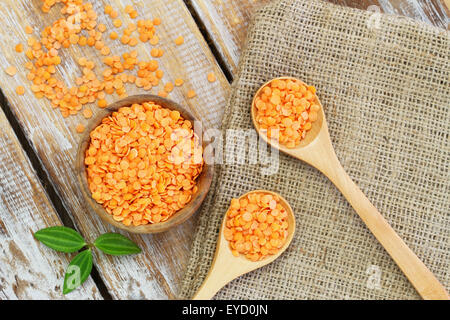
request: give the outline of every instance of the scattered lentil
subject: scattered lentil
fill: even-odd
[[[127,5],[125,8],[125,13],[126,13],[131,17],[129,18],[135,19],[137,16],[138,15],[137,12],[131,5]]]
[[[25,92],[25,90],[23,86],[17,86],[16,89],[16,93],[19,95],[23,95]]]
[[[78,124],[76,127],[77,134],[78,133],[80,133],[84,132],[85,128],[86,127],[82,124]]]
[[[132,12],[134,10],[133,6],[129,5],[126,5],[124,9],[124,12],[128,14]]]
[[[23,44],[17,44],[15,47],[15,51],[19,53],[23,52]]]
[[[138,39],[133,37],[131,38],[130,39],[130,40],[128,44],[133,47],[137,45],[138,43]]]
[[[190,98],[194,98],[196,96],[196,92],[193,90],[189,90],[187,93],[187,97]]]
[[[175,39],[175,43],[176,45],[180,45],[184,43],[184,39],[183,36],[180,36]]]
[[[174,83],[176,84],[174,85],[178,87],[183,85],[184,81],[183,79],[179,78],[177,79],[175,79]]]
[[[118,17],[118,12],[114,10],[112,10],[110,14],[109,14],[112,19],[114,19]]]
[[[98,25],[98,30],[103,33],[107,30],[107,28],[105,24],[102,23]]]
[[[17,68],[13,66],[10,66],[6,68],[5,71],[9,76],[14,76],[17,72]]]
[[[159,49],[155,48],[152,48],[150,53],[152,57],[159,57]]]
[[[98,105],[100,108],[104,108],[107,107],[107,101],[104,99],[99,99],[98,101]]]
[[[102,55],[106,55],[105,56],[110,54],[110,52],[111,52],[109,47],[103,46],[105,47],[102,47],[100,51]]]
[[[104,13],[110,15],[113,10],[112,6],[110,5],[106,5],[104,9]]]
[[[170,93],[174,88],[174,87],[173,83],[169,82],[165,84],[164,89],[167,93]]]
[[[216,81],[216,77],[214,73],[213,74],[212,72],[208,74],[207,77],[208,81],[210,82],[214,82]]]
[[[157,70],[156,70],[155,74],[158,79],[162,79],[162,78],[164,74],[165,73],[161,70],[159,69]]]
[[[122,26],[122,20],[118,19],[114,19],[116,20],[113,20],[113,25],[118,28]]]
[[[157,45],[159,42],[159,37],[155,35],[156,36],[153,36],[150,40],[150,44],[153,45]]]
[[[162,97],[164,98],[168,96],[168,92],[164,91],[166,90],[161,90],[159,91],[158,92],[158,96]]]
[[[46,98],[50,100],[52,108],[58,108],[64,117],[77,114],[81,109],[84,115],[89,112],[82,108],[87,103],[97,102],[98,106],[104,109],[107,105],[104,95],[116,93],[120,97],[126,97],[127,93],[124,84],[131,83],[145,90],[149,90],[159,85],[164,73],[158,69],[157,61],[138,61],[137,52],[133,51],[120,57],[112,55],[110,48],[106,46],[102,39],[103,33],[107,31],[106,25],[97,22],[97,15],[91,3],[86,3],[82,0],[43,0],[42,11],[47,12],[58,2],[64,4],[61,12],[64,16],[43,29],[40,33],[40,38],[30,37],[27,41],[28,47],[24,53],[29,60],[25,65],[28,70],[26,77],[31,83],[31,90],[37,98]],[[80,58],[78,62],[82,70],[82,75],[76,78],[76,86],[70,88],[55,77],[56,67],[62,62],[59,54],[60,48],[68,48],[75,45],[95,47],[104,57],[104,63],[108,67],[100,72],[103,77],[98,77],[94,71],[96,67],[94,63],[84,58]],[[133,47],[137,45],[139,40],[143,42],[149,41],[152,45],[156,45],[161,41],[156,34],[156,27],[162,23],[159,17],[152,20],[140,20],[135,23],[129,23],[120,39],[123,43]],[[103,10],[113,21],[113,25],[118,28],[122,26],[122,20],[118,18],[118,12],[110,5],[106,5]],[[137,17],[137,11],[129,4],[124,10],[133,19]],[[174,84],[166,84],[160,93],[165,96],[173,90]],[[163,56],[164,52],[161,48],[153,48],[152,55],[155,59]],[[109,35],[111,40],[119,39],[118,32],[111,31]],[[138,66],[138,75],[126,74],[126,70],[132,71]],[[14,48],[18,52],[23,51],[23,45],[19,44]],[[177,79],[174,85],[179,86],[183,84],[183,80]],[[24,29],[29,34],[33,33],[33,29],[28,26]],[[136,38],[131,35],[136,29],[140,36]],[[74,19],[79,19],[74,27]],[[9,73],[16,74],[10,68]],[[183,38],[179,37],[178,42]]]
[[[139,13],[135,10],[133,10],[133,11],[129,13],[130,18],[133,19],[137,18],[138,14]]]
[[[150,20],[139,20],[137,23],[137,29],[139,34],[139,38],[142,42],[146,42],[150,40],[155,37],[155,31],[156,31],[154,22]]]
[[[91,118],[93,114],[92,110],[87,108],[83,110],[83,116],[87,119]]]

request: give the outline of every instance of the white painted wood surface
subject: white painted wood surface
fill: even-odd
[[[55,252],[34,239],[33,232],[49,226],[61,225],[61,222],[49,201],[30,163],[6,118],[2,110],[0,109],[0,253],[0,300],[13,299],[102,299],[97,287],[90,277],[82,286],[82,287],[66,296],[62,295],[62,285],[66,268],[73,255]]]
[[[81,114],[64,119],[58,110],[52,110],[49,101],[36,99],[29,89],[25,71],[22,65],[27,61],[25,55],[14,52],[14,47],[18,42],[25,43],[28,37],[23,30],[27,24],[33,27],[35,36],[45,26],[60,17],[59,8],[53,8],[48,15],[40,11],[41,0],[7,0],[0,3],[0,39],[3,45],[0,50],[0,62],[2,66],[15,65],[18,69],[17,75],[11,78],[2,71],[0,75],[0,85],[25,133],[42,161],[80,232],[90,241],[104,231],[119,231],[104,224],[94,213],[88,212],[76,182],[73,162],[80,137],[75,132],[75,126],[79,123],[88,123]],[[216,63],[193,19],[182,0],[157,1],[137,0],[91,1],[99,15],[98,22],[106,24],[109,30],[113,29],[111,19],[103,14],[103,7],[109,2],[119,13],[125,27],[132,20],[123,11],[125,5],[131,4],[139,11],[139,18],[161,17],[162,24],[156,28],[161,41],[159,46],[166,52],[159,62],[165,73],[163,84],[181,76],[186,83],[168,96],[181,104],[191,107],[210,126],[217,126],[220,121],[229,85]],[[195,223],[195,217],[171,231],[156,235],[129,235],[143,250],[143,254],[123,257],[113,257],[100,254],[96,257],[96,266],[112,297],[118,299],[163,299],[176,297],[178,282],[182,276],[188,256]],[[74,85],[75,76],[82,74],[74,59],[84,56],[94,61],[100,66],[101,57],[94,48],[75,46],[62,51],[63,63],[57,69],[57,75],[69,85]],[[105,42],[116,55],[132,50],[128,47],[105,38]],[[149,60],[151,44],[136,45],[140,58]],[[18,84],[25,84],[26,92],[25,96],[19,96],[14,92]],[[147,92],[128,85],[127,90],[129,95]],[[174,39],[181,35],[185,38],[185,43],[179,47],[174,44]],[[208,72],[214,72],[218,80],[212,84],[207,81]],[[195,99],[187,99],[186,94],[189,89],[193,89],[198,93]],[[95,114],[98,108],[94,105],[89,105]],[[107,101],[111,102],[118,97],[108,97]]]
[[[57,110],[51,109],[49,101],[35,99],[29,89],[25,71],[21,66],[27,61],[23,54],[17,54],[14,50],[14,45],[20,42],[25,44],[28,37],[23,30],[25,25],[33,26],[35,36],[45,26],[60,16],[58,8],[53,8],[49,14],[43,14],[40,10],[41,0],[5,0],[0,2],[0,39],[3,44],[0,50],[0,62],[2,66],[15,65],[19,71],[13,79],[0,72],[0,85],[12,109],[44,165],[78,228],[91,241],[100,233],[107,231],[117,231],[101,222],[97,217],[87,211],[82,201],[75,180],[73,163],[79,138],[74,129],[77,124],[87,122],[81,115],[64,119]],[[162,17],[162,24],[157,28],[165,54],[159,61],[165,73],[163,83],[180,77],[186,80],[186,85],[173,91],[169,97],[178,102],[189,106],[205,119],[207,125],[215,127],[219,125],[229,89],[229,85],[216,63],[188,10],[182,0],[95,0],[91,0],[100,16],[98,21],[106,24],[109,30],[113,29],[111,19],[102,13],[105,4],[110,3],[119,13],[125,27],[131,20],[122,10],[129,3],[139,10],[139,18]],[[151,236],[131,236],[143,249],[143,254],[130,257],[111,257],[100,254],[97,258],[96,265],[113,299],[160,299],[176,297],[178,282],[181,278],[188,255],[196,217],[167,233]],[[190,0],[232,74],[236,70],[249,19],[255,8],[269,0]],[[33,249],[33,239],[25,238],[17,245],[28,262],[18,266],[19,260],[0,265],[0,299],[29,298],[45,298],[45,283],[53,283],[48,268],[64,259],[44,248],[49,255],[43,258]],[[448,10],[441,1],[388,0],[358,1],[331,1],[365,10],[370,5],[376,5],[386,12],[402,14],[428,22],[438,26],[448,28]],[[60,223],[41,189],[35,187],[39,183],[34,179],[32,193],[13,189],[0,196],[13,199],[22,192],[22,201],[7,209],[16,212],[25,212],[27,223],[36,223],[36,227]],[[73,85],[75,77],[82,73],[75,61],[77,57],[86,56],[100,65],[100,57],[95,49],[74,47],[63,51],[63,63],[58,69],[58,74],[69,85]],[[11,150],[18,172],[9,171],[0,177],[19,177],[34,178],[16,140]],[[3,202],[0,230],[0,237],[10,236],[15,239],[20,239],[26,230],[6,234],[5,230],[20,230],[9,222],[5,225],[5,210]],[[90,279],[85,289],[74,292],[72,297],[87,298],[101,298]],[[131,49],[105,38],[105,42],[116,55]],[[139,52],[139,57],[149,59],[150,44],[139,44],[136,48]],[[25,84],[27,91],[24,96],[17,96],[14,90],[18,84]],[[184,36],[186,43],[178,47],[172,42],[179,34]],[[210,84],[205,77],[211,71],[215,73],[219,80]],[[48,290],[48,298],[60,298],[59,291],[54,288]],[[197,90],[197,98],[186,99],[187,89]],[[32,207],[43,208],[47,215],[28,212]],[[2,242],[2,254],[8,260],[12,255],[10,247],[7,252]],[[18,280],[12,276],[13,271],[19,269],[24,276]],[[129,94],[144,92],[131,86],[126,88]],[[41,272],[49,281],[40,282]],[[14,286],[25,289],[14,292]],[[34,266],[25,272],[27,264]],[[95,113],[97,106],[89,105]],[[29,283],[36,283],[37,290]],[[5,131],[0,136],[5,140]],[[0,163],[0,171],[5,168]]]

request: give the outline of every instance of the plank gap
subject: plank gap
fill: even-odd
[[[27,138],[25,133],[19,123],[10,107],[8,102],[2,90],[0,90],[0,105],[6,117],[30,162],[52,205],[64,226],[76,229],[73,221],[60,196],[50,180],[48,173],[39,158],[31,143]],[[97,268],[93,265],[91,276],[100,293],[105,300],[112,300],[112,297],[108,291],[106,286],[99,274]]]
[[[214,56],[217,63],[221,69],[225,76],[227,80],[231,83],[233,80],[233,75],[231,71],[227,66],[225,60],[221,54],[219,50],[207,29],[203,21],[197,12],[192,4],[191,0],[183,0],[191,15],[206,42],[206,43]]]

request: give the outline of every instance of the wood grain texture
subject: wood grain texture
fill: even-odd
[[[71,255],[55,252],[34,239],[33,232],[49,226],[61,225],[59,218],[51,205],[40,183],[19,142],[1,109],[0,111],[0,183],[0,300],[13,299],[98,299],[102,298],[93,280],[89,278],[79,289],[66,296],[62,296],[62,286],[65,270],[70,261]]]
[[[89,211],[83,200],[75,175],[74,162],[77,148],[81,138],[75,131],[75,126],[79,123],[88,124],[81,114],[64,119],[58,111],[52,109],[49,102],[43,99],[37,101],[28,88],[25,96],[17,96],[14,91],[16,86],[23,83],[28,84],[25,71],[21,66],[27,61],[25,55],[14,53],[14,45],[20,42],[26,43],[27,36],[23,30],[26,25],[33,26],[35,35],[44,27],[60,17],[60,5],[56,6],[47,14],[43,14],[40,9],[41,0],[8,0],[0,2],[0,39],[4,45],[0,50],[0,62],[2,66],[15,65],[20,72],[12,79],[2,71],[0,75],[0,85],[14,113],[32,144],[64,201],[64,205],[71,214],[78,229],[90,242],[101,233],[109,231],[119,232],[100,220],[95,213]],[[139,18],[161,17],[162,23],[156,30],[161,40],[159,46],[165,51],[165,55],[158,61],[165,74],[164,83],[180,77],[186,81],[183,86],[174,90],[168,97],[183,105],[189,107],[198,117],[204,119],[204,125],[217,126],[222,116],[222,112],[229,86],[185,5],[181,0],[158,1],[132,0],[96,1],[92,2],[99,15],[98,22],[106,24],[109,30],[113,29],[111,19],[103,14],[103,9],[106,3],[111,4],[119,13],[125,27],[131,20],[123,11],[125,5],[131,4],[139,11]],[[135,256],[114,257],[98,254],[96,266],[112,297],[118,299],[162,299],[175,297],[179,280],[182,275],[188,256],[195,223],[192,218],[185,223],[166,233],[155,235],[128,235],[143,249],[143,253]],[[74,80],[82,71],[76,63],[76,58],[84,56],[100,65],[101,57],[94,48],[75,46],[61,51],[63,63],[57,68],[57,74],[70,86],[74,85]],[[104,36],[104,40],[114,54],[121,54],[131,50],[130,47],[119,44]],[[150,44],[140,44],[133,49],[138,50],[140,59],[150,60]],[[149,92],[130,86],[126,88],[129,95]],[[206,74],[214,71],[218,80],[213,83],[208,83]],[[186,99],[187,89],[193,89],[198,93],[195,99]],[[185,37],[185,43],[179,47],[174,44],[174,39],[181,35]],[[98,111],[97,106],[89,105],[96,115]],[[117,97],[109,97],[107,102],[113,102]]]
[[[207,32],[213,41],[222,59],[231,73],[236,72],[239,59],[242,48],[245,42],[246,32],[250,18],[253,13],[258,7],[270,2],[270,0],[191,0],[189,1],[204,25]],[[448,29],[449,25],[449,16],[448,9],[441,0],[428,0],[424,1],[412,0],[329,0],[329,2],[345,6],[366,10],[377,10],[376,5],[381,12],[406,16],[432,24],[439,27]]]

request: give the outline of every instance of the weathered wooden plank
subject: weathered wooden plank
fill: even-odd
[[[380,7],[384,12],[407,16],[442,28],[448,29],[449,25],[449,17],[447,8],[444,2],[437,0],[432,1],[402,0],[391,1],[385,0],[378,0]]]
[[[212,39],[231,74],[236,72],[241,50],[244,44],[248,25],[250,17],[257,7],[267,3],[271,0],[189,0],[192,6],[202,21],[209,35]],[[407,16],[432,24],[436,26],[448,29],[449,17],[447,9],[442,1],[438,0],[429,0],[425,1],[411,0],[329,0],[329,2],[360,9],[367,10],[365,9],[377,10],[376,6],[383,12]]]
[[[90,278],[77,290],[65,296],[62,295],[62,284],[66,267],[69,263],[71,255],[56,252],[46,247],[34,239],[33,232],[49,226],[61,225],[61,222],[49,201],[29,161],[2,110],[0,109],[0,251],[0,300],[11,299],[98,299],[102,298],[94,282]]]
[[[228,69],[233,74],[236,72],[242,47],[245,41],[246,32],[251,15],[258,7],[268,3],[271,0],[189,0],[192,6],[203,23],[207,32],[212,40]]]
[[[23,29],[27,25],[33,26],[36,36],[38,31],[61,16],[57,7],[52,8],[48,14],[43,14],[40,9],[41,0],[9,0],[0,2],[0,39],[4,45],[0,50],[0,62],[1,66],[16,65],[20,72],[12,79],[0,71],[0,85],[10,103],[11,107],[47,170],[68,210],[73,216],[78,229],[87,239],[92,240],[102,232],[118,230],[106,225],[89,211],[83,202],[76,180],[73,163],[80,138],[75,132],[75,126],[79,123],[88,123],[81,114],[64,119],[58,111],[51,108],[49,102],[43,99],[37,101],[28,88],[25,96],[17,96],[14,91],[17,84],[27,83],[26,73],[21,66],[27,61],[25,55],[14,53],[14,45],[20,42],[25,43],[28,38]],[[125,27],[131,20],[123,11],[125,5],[131,4],[139,11],[139,18],[161,17],[162,23],[156,30],[161,40],[159,45],[166,53],[159,61],[161,68],[165,72],[164,83],[180,77],[186,81],[183,86],[174,90],[168,97],[189,107],[205,120],[206,125],[216,126],[220,121],[229,85],[222,73],[184,3],[180,0],[159,1],[135,0],[91,1],[99,16],[98,22],[106,24],[109,30],[114,29],[110,18],[103,14],[104,5],[109,3],[118,11]],[[123,299],[130,298],[161,299],[176,296],[177,284],[182,275],[189,251],[194,225],[194,218],[171,231],[157,235],[128,235],[142,247],[143,254],[119,258],[102,255],[98,256],[96,265],[100,274],[113,298]],[[76,63],[76,58],[83,56],[96,62],[97,66],[101,66],[101,56],[94,48],[74,46],[63,51],[63,63],[57,69],[57,74],[70,86],[74,85],[74,79],[81,74],[81,69]],[[104,40],[114,54],[121,54],[132,49],[104,36]],[[149,60],[151,45],[147,43],[134,47],[138,52],[141,59]],[[130,85],[127,89],[129,95],[147,92]],[[215,72],[218,80],[212,84],[207,81],[207,72]],[[186,99],[186,91],[192,88],[198,93],[195,99]],[[180,35],[184,36],[186,42],[180,46],[174,45],[174,39]],[[91,104],[90,108],[96,113],[97,107]],[[118,97],[110,97],[106,99],[111,102]]]

